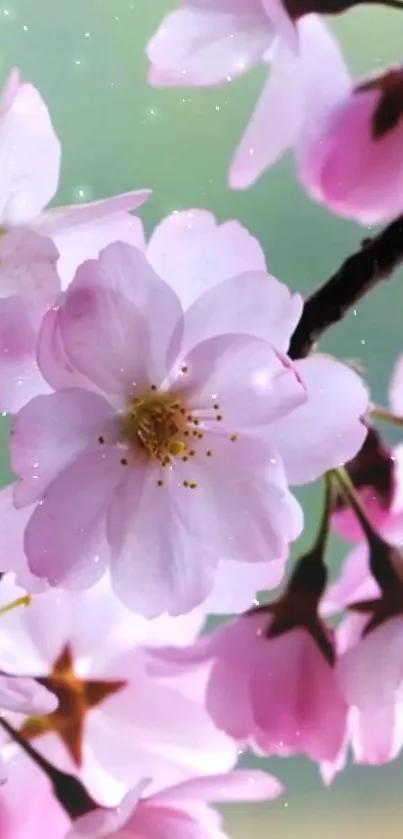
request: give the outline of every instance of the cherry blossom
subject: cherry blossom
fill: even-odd
[[[175,786],[169,787],[152,796],[146,796],[148,784],[145,779],[136,786],[115,810],[97,810],[78,819],[65,839],[75,839],[111,837],[134,837],[144,839],[157,839],[162,836],[174,836],[180,839],[187,837],[194,839],[226,839],[222,829],[222,821],[218,814],[208,806],[208,801],[255,801],[276,798],[282,791],[282,786],[275,778],[262,772],[244,771],[239,771],[207,778],[191,778]]]
[[[359,492],[360,500],[372,524],[395,545],[394,533],[400,534],[402,527],[401,523],[403,515],[403,444],[390,446],[379,431],[371,427],[361,450],[347,467],[354,485]],[[363,537],[362,528],[355,514],[350,508],[348,502],[339,494],[334,505],[332,520],[335,530],[348,540],[361,541]],[[389,415],[399,422],[399,417],[403,424],[403,369],[402,356],[395,363],[390,381],[388,406],[379,412],[387,419]]]
[[[59,180],[60,160],[60,144],[53,127],[48,110],[36,88],[29,84],[21,83],[19,73],[15,69],[9,77],[2,95],[0,117],[0,166],[7,176],[3,179],[0,206],[0,409],[14,412],[34,395],[49,391],[36,365],[36,348],[38,329],[46,309],[54,303],[63,287],[73,278],[76,269],[83,259],[97,256],[100,249],[116,239],[138,245],[142,240],[141,224],[129,212],[138,208],[149,196],[149,191],[143,190],[92,203],[43,211],[56,192]]]
[[[298,483],[316,479],[327,467],[339,463],[358,450],[367,432],[361,421],[369,397],[359,378],[350,368],[319,355],[295,365],[284,355],[300,304],[279,282],[259,271],[218,282],[183,313],[180,301],[170,286],[157,276],[140,250],[118,243],[103,250],[99,259],[83,263],[62,302],[44,317],[37,354],[41,371],[55,392],[32,400],[16,417],[11,440],[12,467],[20,479],[14,489],[14,504],[21,508],[39,500],[25,529],[25,550],[31,572],[57,586],[89,587],[110,565],[113,588],[128,606],[149,616],[185,613],[200,603],[212,589],[218,560],[227,558],[246,563],[283,559],[302,527],[301,509],[287,488],[287,479]],[[312,417],[323,419],[312,435]],[[340,391],[340,414],[334,404],[336,391]],[[63,524],[69,520],[68,539]]]
[[[173,620],[165,617],[149,622],[128,612],[112,594],[108,581],[104,579],[98,586],[83,594],[54,590],[34,597],[29,608],[11,610],[0,618],[0,667],[15,675],[15,684],[28,683],[28,676],[40,678],[36,706],[8,704],[7,708],[20,714],[10,717],[25,738],[56,766],[81,778],[98,802],[113,806],[144,773],[153,778],[152,790],[180,780],[196,772],[200,774],[231,769],[236,759],[236,745],[215,728],[204,707],[205,677],[195,679],[192,673],[180,679],[153,676],[149,671],[146,651],[170,640],[174,644],[185,644],[193,640],[205,617],[201,612]],[[22,593],[7,575],[0,584],[0,598],[8,602]],[[5,757],[15,755],[19,748],[11,745],[6,747]],[[45,699],[49,696],[54,704],[46,706]]]
[[[302,625],[270,638],[271,616],[262,608],[225,625],[206,638],[202,638],[188,649],[167,651],[161,659],[157,650],[154,654],[156,672],[178,672],[191,666],[197,669],[207,661],[213,661],[207,689],[207,707],[215,723],[229,735],[257,750],[258,754],[275,755],[304,754],[317,762],[336,759],[344,742],[347,717],[347,706],[339,689],[333,665],[329,658],[330,648],[325,634],[326,648],[322,649],[316,638]]]
[[[401,152],[403,133],[402,123],[403,105],[403,67],[386,70],[351,86],[337,105],[326,116],[308,142],[303,142],[297,154],[299,173],[301,179],[311,195],[339,215],[356,220],[364,225],[372,225],[388,220],[401,213],[403,209],[403,162]]]
[[[356,763],[381,764],[395,759],[403,747],[403,672],[400,653],[403,629],[403,620],[398,608],[403,609],[403,594],[398,585],[392,582],[393,595],[386,595],[383,619],[369,631],[368,627],[373,609],[382,607],[382,589],[370,571],[370,547],[363,541],[346,558],[339,579],[330,586],[322,604],[324,614],[341,613],[346,607],[354,610],[343,619],[337,630],[336,637],[338,653],[337,676],[341,691],[349,707],[348,720],[348,735],[336,759],[322,767],[325,779],[330,782],[336,773],[345,767],[350,749]],[[383,533],[390,544],[400,546],[403,538],[403,521],[401,515],[393,518],[392,513],[383,527]],[[356,603],[361,604],[360,613],[354,613]],[[367,615],[364,608],[367,602],[368,606]],[[390,607],[387,601],[390,597]]]

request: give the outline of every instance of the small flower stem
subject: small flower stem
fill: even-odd
[[[328,537],[330,525],[331,497],[331,479],[330,474],[326,474],[324,479],[325,483],[325,493],[323,511],[319,530],[312,548],[298,560],[293,570],[287,587],[289,591],[303,591],[312,596],[314,601],[318,601],[322,595],[327,582],[327,569],[324,558]]]
[[[324,483],[325,487],[323,511],[320,525],[315,544],[313,549],[324,555],[327,544],[329,534],[332,496],[332,488],[331,475],[327,472],[324,477]]]
[[[403,416],[398,415],[387,409],[380,406],[374,406],[370,411],[370,415],[371,419],[373,419],[389,423],[399,427],[403,427]]]
[[[393,559],[393,554],[394,550],[376,531],[369,520],[363,507],[353,484],[348,474],[344,468],[334,469],[332,473],[338,481],[363,529],[369,548],[370,555],[369,562],[371,573],[385,595],[391,591],[396,590],[396,586],[400,587],[400,580],[395,567]]]
[[[374,530],[370,522],[352,481],[347,471],[343,466],[339,468],[335,469],[330,473],[336,479],[354,512],[360,523],[368,542],[371,542],[375,534]]]
[[[17,743],[23,750],[44,773],[51,782],[55,796],[69,817],[74,820],[96,809],[98,807],[89,795],[80,781],[74,777],[57,769],[48,761],[15,729],[10,724],[0,713],[0,725],[13,741]]]

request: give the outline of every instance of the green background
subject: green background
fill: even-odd
[[[175,6],[174,0],[20,0],[10,0],[0,7],[0,75],[4,77],[12,66],[21,66],[25,78],[37,84],[50,108],[57,131],[63,143],[63,168],[57,204],[91,200],[134,188],[151,187],[155,191],[152,201],[141,211],[148,230],[172,209],[203,207],[214,211],[220,219],[237,217],[262,241],[272,272],[289,285],[305,294],[328,277],[369,231],[334,217],[307,199],[294,178],[292,157],[288,157],[247,193],[230,192],[226,185],[226,169],[263,81],[264,71],[257,70],[232,85],[207,91],[154,90],[146,85],[145,45],[164,13]],[[250,837],[338,836],[401,837],[402,771],[399,761],[379,770],[351,766],[328,791],[322,788],[316,769],[304,760],[268,760],[268,767],[287,783],[287,795],[274,804],[226,809],[234,839]],[[388,379],[395,356],[402,351],[401,317],[403,273],[390,284],[375,291],[343,324],[326,337],[321,346],[343,358],[361,359],[378,402],[386,401]],[[341,39],[353,72],[360,74],[402,59],[403,14],[385,9],[364,8],[331,22]],[[318,488],[312,488],[302,493],[308,521],[304,544],[309,541],[317,512]],[[2,480],[8,480],[6,445],[0,467]],[[340,559],[342,548],[334,546],[335,563]]]

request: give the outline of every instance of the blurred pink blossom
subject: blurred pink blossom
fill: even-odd
[[[303,142],[297,150],[298,167],[300,178],[311,195],[339,215],[356,220],[364,225],[372,225],[387,221],[400,214],[403,209],[403,157],[402,153],[403,133],[403,68],[392,68],[352,86],[327,114],[307,142]]]
[[[372,430],[367,437],[362,450],[353,461],[355,465],[351,477],[359,493],[361,502],[373,526],[383,534],[392,544],[396,544],[395,533],[402,536],[403,508],[403,445],[389,446],[378,432]],[[333,511],[332,523],[338,533],[348,540],[361,541],[363,537],[362,529],[357,517],[347,503]],[[403,358],[399,357],[395,364],[389,385],[389,406],[385,409],[403,420]]]
[[[6,612],[0,619],[0,666],[15,675],[15,701],[9,690],[7,710],[20,713],[10,718],[16,728],[55,766],[80,777],[96,800],[108,806],[114,806],[126,792],[144,773],[153,778],[152,791],[197,773],[201,775],[228,770],[234,765],[237,755],[236,744],[214,726],[205,708],[205,685],[207,674],[196,677],[191,671],[180,678],[154,676],[148,665],[149,650],[166,643],[187,644],[195,638],[204,618],[202,611],[174,620],[165,615],[155,621],[148,621],[129,612],[111,592],[109,582],[106,578],[89,592],[63,592],[55,590],[35,596],[29,607]],[[32,708],[17,691],[19,684],[29,684],[29,675],[40,679]],[[0,585],[0,599],[7,602],[23,593],[7,575]],[[19,746],[6,746],[14,754],[20,754]]]
[[[116,239],[138,245],[142,240],[142,229],[139,221],[129,214],[148,199],[150,192],[143,190],[88,204],[60,208],[43,212],[48,202],[52,200],[58,187],[60,167],[60,144],[53,127],[48,110],[36,88],[20,81],[19,71],[15,70],[9,76],[2,94],[0,116],[0,165],[2,173],[0,210],[0,410],[14,412],[34,395],[49,391],[36,365],[37,334],[43,314],[73,277],[76,269],[83,259],[97,256],[100,249]]]
[[[157,649],[153,652],[156,672],[186,672],[192,665],[196,670],[207,661],[213,662],[207,688],[207,707],[214,721],[220,728],[243,744],[251,746],[260,754],[279,755],[303,754],[318,762],[335,759],[344,743],[347,715],[347,706],[339,690],[334,667],[308,629],[301,626],[273,637],[268,637],[272,618],[263,609],[230,622],[185,650],[167,650],[161,658]]]
[[[145,795],[148,785],[147,780],[138,783],[115,810],[97,810],[77,820],[72,829],[67,834],[66,839],[95,839],[119,837],[142,839],[159,839],[163,836],[171,839],[225,839],[221,817],[207,805],[211,800],[219,802],[271,800],[281,794],[282,786],[275,778],[262,771],[240,771],[203,778],[191,778],[175,786],[171,786],[151,796]]]
[[[336,760],[322,766],[323,777],[328,782],[345,767],[350,749],[356,763],[381,764],[395,759],[403,747],[403,666],[401,652],[403,637],[403,616],[393,611],[365,635],[365,629],[372,614],[372,607],[382,595],[380,587],[370,572],[368,544],[362,542],[347,556],[337,581],[330,585],[322,603],[322,611],[325,615],[343,613],[344,609],[368,602],[368,614],[352,612],[343,618],[336,631],[338,658],[336,669],[340,689],[349,707],[347,737]],[[403,538],[403,517],[390,515],[382,528],[383,537],[392,545],[400,546]],[[392,599],[401,598],[401,608],[403,614],[403,594],[396,589]]]

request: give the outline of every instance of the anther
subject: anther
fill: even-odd
[[[164,485],[164,481],[160,479],[157,481],[157,485],[160,487],[162,487]]]
[[[171,442],[169,446],[169,451],[172,456],[176,456],[182,454],[186,449],[186,445],[182,442],[178,440]]]
[[[105,443],[105,439],[103,435],[100,435],[98,438],[98,442],[101,444],[104,444]]]
[[[157,391],[157,386],[153,384],[150,389],[154,392]]]
[[[196,451],[194,450],[190,450],[189,452],[189,456],[192,457],[196,455]]]
[[[237,434],[233,434],[232,436],[231,434],[230,441],[234,441],[233,442],[238,440],[238,436]]]
[[[189,488],[193,489],[197,488],[198,484],[194,482],[192,482],[189,484]]]
[[[219,414],[216,416],[216,420],[218,421],[222,421],[223,420],[223,416]]]
[[[202,432],[198,432],[197,435],[196,435],[198,439],[203,439],[204,434]]]
[[[184,482],[183,480],[183,486],[187,488],[189,487],[189,483],[186,479]]]
[[[185,462],[186,462],[190,459],[189,458],[188,456],[184,456],[183,458],[182,456],[182,461]]]
[[[213,456],[213,452],[212,450],[208,450],[206,453],[206,454],[208,457],[212,457]]]
[[[128,460],[126,458],[122,458],[120,461],[120,464],[123,466],[127,466],[128,464]]]
[[[181,368],[182,373],[187,373],[189,368],[188,367],[187,365],[183,365]]]
[[[217,403],[213,405],[214,410],[219,410],[219,406],[220,408],[219,403],[218,405]]]

